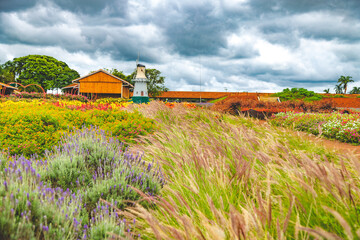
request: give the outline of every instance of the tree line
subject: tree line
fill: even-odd
[[[15,58],[0,65],[0,82],[6,83],[6,84],[14,82],[19,83],[23,85],[36,84],[40,85],[45,90],[60,89],[72,83],[71,81],[80,77],[79,73],[75,70],[70,68],[66,63],[58,60],[53,57],[44,55],[29,55],[23,57]],[[164,85],[165,81],[165,77],[161,76],[161,72],[156,69],[146,69],[146,75],[149,80],[148,91],[152,96],[157,96],[163,91],[169,90]],[[133,80],[136,74],[136,70],[129,75],[125,75],[122,70],[114,69],[104,69],[112,74],[133,84]],[[34,91],[38,90],[36,86],[30,86],[26,91]]]
[[[335,87],[334,89],[336,94],[346,94],[348,85],[348,83],[353,82],[355,82],[354,81],[351,76],[340,76],[337,83],[338,83]],[[348,93],[353,94],[360,94],[360,87],[353,87],[353,89]],[[325,93],[329,93],[330,91],[330,89],[329,88],[324,90]]]

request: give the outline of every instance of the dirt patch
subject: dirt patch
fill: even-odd
[[[300,132],[295,132],[296,135],[299,136],[305,140],[309,140],[315,143],[316,144],[332,150],[335,152],[342,153],[349,153],[359,158],[360,158],[360,146],[355,146],[351,144],[347,143],[340,142],[336,140],[331,140],[325,139],[321,137],[317,137],[311,134]]]
[[[360,146],[355,146],[351,144],[342,142],[335,140],[331,140],[320,137],[318,137],[309,133],[298,131],[290,130],[292,129],[283,128],[285,132],[286,131],[290,133],[295,136],[299,137],[305,141],[310,141],[319,146],[322,146],[334,152],[342,154],[350,154],[355,156],[359,158],[360,160]],[[270,125],[266,120],[259,120],[260,123]],[[279,127],[277,128],[281,128],[283,127]]]

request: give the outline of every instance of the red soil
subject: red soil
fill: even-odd
[[[329,99],[327,98],[320,101],[332,101],[335,106],[335,107],[352,108],[360,108],[360,98],[331,98]]]

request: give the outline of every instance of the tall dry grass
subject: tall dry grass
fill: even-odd
[[[128,212],[142,219],[138,225],[144,238],[170,239],[306,239],[314,238],[341,239],[360,238],[359,221],[360,184],[359,180],[360,170],[360,161],[352,156],[335,155],[313,145],[309,142],[305,143],[291,135],[278,130],[260,122],[216,114],[205,110],[190,111],[178,106],[173,109],[167,109],[163,104],[154,102],[147,108],[139,109],[148,116],[154,117],[162,127],[156,134],[142,138],[141,143],[136,148],[145,152],[149,160],[153,158],[161,164],[168,182],[162,192],[162,197],[155,199],[145,195],[147,200],[156,202],[157,207],[151,210],[137,206]]]

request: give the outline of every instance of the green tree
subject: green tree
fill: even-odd
[[[322,96],[321,95],[303,88],[290,88],[292,89],[286,88],[281,92],[275,93],[274,96],[280,97],[281,101],[295,100],[298,99],[302,99],[305,101],[312,101],[321,100],[322,98]]]
[[[323,89],[324,93],[328,94],[330,91],[329,87],[328,89],[324,89],[324,91]]]
[[[338,80],[339,85],[342,87],[343,87],[344,91],[345,95],[346,94],[347,88],[347,84],[351,82],[355,82],[354,81],[351,76],[341,76]]]
[[[341,84],[337,84],[339,85],[336,85],[334,89],[336,94],[343,94],[343,86],[342,88]]]
[[[4,67],[0,65],[0,82],[4,83],[8,83],[16,81],[14,79],[14,74]]]
[[[16,81],[23,85],[34,84],[38,84],[46,90],[63,87],[71,83],[72,80],[81,77],[76,70],[70,69],[67,64],[52,57],[43,55],[29,55],[23,57],[15,58],[11,61],[6,62],[2,67],[13,74],[14,74]]]
[[[350,94],[360,94],[360,87],[353,87],[353,88],[350,92]]]
[[[114,68],[110,70],[111,69],[104,68],[104,70],[112,74],[113,75],[118,77],[124,80],[128,81],[128,77],[131,75],[128,75],[128,76],[123,73],[123,71],[118,71],[120,70],[114,69]]]

